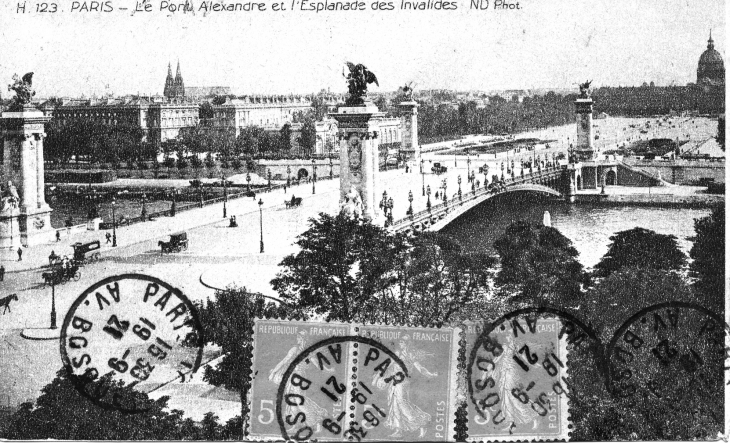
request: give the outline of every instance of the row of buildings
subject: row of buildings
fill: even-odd
[[[185,87],[178,61],[176,77],[172,76],[170,64],[162,96],[130,96],[118,98],[64,99],[53,99],[40,104],[39,108],[54,121],[64,125],[77,121],[92,121],[111,126],[123,125],[140,127],[145,134],[146,140],[159,148],[166,142],[177,138],[182,129],[193,127],[201,123],[200,107],[204,102],[212,103],[214,97],[227,97],[224,103],[212,104],[212,115],[204,125],[212,130],[225,131],[238,136],[243,128],[255,125],[269,131],[278,131],[286,124],[290,124],[292,129],[292,145],[295,154],[302,154],[297,142],[302,123],[295,123],[296,115],[302,115],[312,109],[312,102],[308,97],[291,95],[266,96],[262,95],[236,97],[231,95],[229,87]],[[335,140],[337,128],[335,120],[327,118],[316,123],[317,139],[314,154],[329,154],[338,150]],[[395,145],[401,142],[400,120],[396,118],[384,118],[381,122],[381,143]],[[334,111],[339,103],[344,102],[344,96],[326,95],[320,98],[329,111]]]

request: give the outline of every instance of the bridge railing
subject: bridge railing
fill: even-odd
[[[484,186],[473,191],[462,192],[462,198],[456,196],[441,203],[432,205],[430,209],[422,210],[409,215],[394,222],[392,226],[396,231],[403,230],[414,224],[422,222],[425,219],[441,215],[441,213],[448,212],[449,208],[460,206],[467,202],[477,199],[485,195],[494,195],[505,192],[496,187],[488,190],[486,182]],[[560,166],[554,166],[529,173],[512,178],[505,176],[504,183],[505,186],[511,186],[528,183],[532,183],[534,180],[544,178],[551,178],[561,171]]]

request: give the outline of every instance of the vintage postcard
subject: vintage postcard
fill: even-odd
[[[0,0],[0,440],[393,441],[727,441],[730,436],[730,348],[726,262],[726,2],[720,0],[568,1],[511,0]]]

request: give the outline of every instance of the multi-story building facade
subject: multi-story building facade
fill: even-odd
[[[177,137],[181,129],[197,125],[199,121],[199,104],[178,101],[166,102],[161,96],[147,98],[94,99],[78,100],[63,100],[44,103],[41,108],[45,115],[50,116],[56,121],[63,125],[76,121],[92,121],[111,126],[125,125],[139,127],[145,133],[145,140],[158,147],[163,143]]]
[[[250,126],[258,126],[267,130],[277,130],[287,123],[292,123],[296,114],[305,112],[311,109],[311,102],[302,96],[247,96],[240,99],[229,99],[223,104],[213,106],[214,114],[212,128],[229,131],[238,136],[243,128]]]

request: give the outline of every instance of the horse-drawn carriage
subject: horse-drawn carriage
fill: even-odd
[[[302,197],[294,197],[293,195],[291,200],[285,200],[285,207],[288,208],[298,207],[301,206],[302,201]]]
[[[96,240],[88,243],[82,243],[78,242],[72,245],[74,250],[74,254],[73,261],[81,265],[92,262],[100,260],[101,254],[97,251],[101,249],[100,241]]]
[[[78,281],[81,276],[79,269],[79,264],[74,260],[66,260],[55,264],[51,267],[49,272],[43,272],[42,276],[44,280],[44,285],[55,285],[67,282],[71,280]]]
[[[440,162],[434,162],[432,169],[431,167],[432,173],[439,175],[447,172],[447,168],[446,166],[442,166]]]
[[[170,241],[167,242],[159,241],[158,244],[161,248],[161,253],[165,253],[180,252],[183,250],[187,250],[188,246],[188,240],[186,231],[181,233],[171,234],[170,237]]]

